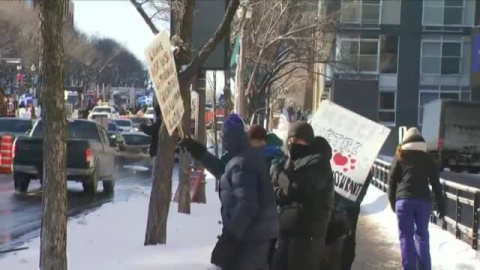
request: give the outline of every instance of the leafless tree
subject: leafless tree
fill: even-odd
[[[172,0],[161,2],[163,4],[168,6],[174,16],[175,24],[174,35],[172,38],[172,44],[176,47],[175,56],[181,93],[185,108],[185,112],[183,120],[183,129],[188,135],[190,128],[190,91],[191,81],[199,71],[202,65],[229,30],[231,23],[239,5],[239,0],[231,0],[223,18],[215,33],[210,39],[196,55],[192,55],[192,50],[190,44],[192,44],[193,18],[195,7],[195,0]],[[166,237],[168,214],[171,197],[171,184],[174,156],[174,151],[178,135],[169,136],[164,124],[161,126],[159,135],[158,154],[154,169],[155,173],[150,200],[145,245],[166,244]],[[155,35],[159,32],[155,25],[155,18],[150,17],[147,12],[145,6],[149,1],[151,5],[157,4],[151,1],[137,0],[130,0]],[[189,196],[184,190],[182,194]],[[183,180],[189,182],[189,178]]]
[[[321,15],[318,11],[318,2],[314,1],[285,0],[281,1],[271,1],[251,0],[246,8],[251,11],[251,18],[242,20],[243,34],[246,39],[246,65],[251,68],[251,73],[247,75],[247,82],[246,92],[250,99],[250,111],[254,111],[263,106],[267,108],[269,104],[273,103],[274,99],[285,92],[286,86],[298,84],[299,77],[291,74],[299,74],[300,70],[313,72],[313,64],[322,63],[332,63],[331,52],[331,33],[335,32],[337,14]],[[289,83],[289,79],[294,79],[295,83]]]

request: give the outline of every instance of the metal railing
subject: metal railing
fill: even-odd
[[[469,243],[473,249],[478,250],[479,236],[480,206],[480,189],[441,179],[441,182],[446,200],[446,214],[443,222],[433,215],[430,222],[440,225],[443,229],[451,232],[455,235],[457,239],[461,239]],[[374,164],[373,169],[373,173],[372,184],[381,190],[387,193],[388,185],[388,179],[391,163],[377,158]]]

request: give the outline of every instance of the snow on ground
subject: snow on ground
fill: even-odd
[[[177,214],[177,203],[171,204],[168,228],[167,245],[143,247],[145,233],[149,199],[149,191],[145,190],[143,194],[126,202],[109,203],[102,206],[99,210],[78,218],[70,219],[68,225],[68,259],[69,269],[110,270],[148,270],[152,269],[181,270],[202,270],[216,268],[209,264],[211,251],[221,231],[218,195],[214,191],[214,181],[210,178],[207,182],[207,197],[208,205],[192,204],[192,215]],[[0,269],[30,270],[38,268],[40,240],[37,238],[26,244],[29,250],[12,253],[0,260]]]
[[[437,226],[430,223],[430,237],[432,261],[434,269],[443,270],[480,270],[480,253],[472,249],[469,244],[456,239],[453,235]],[[375,224],[378,230],[385,242],[396,243],[397,250],[390,252],[399,252],[399,245],[397,223],[395,214],[389,207],[387,195],[372,185],[369,189],[362,205],[361,219],[371,224]],[[361,248],[361,243],[358,243],[357,248]]]
[[[210,178],[207,182],[207,195],[208,205],[192,204],[192,215],[177,214],[177,203],[172,203],[170,211],[167,245],[143,247],[143,243],[146,225],[149,196],[149,190],[142,190],[141,195],[128,201],[105,204],[98,210],[87,215],[68,220],[68,257],[69,269],[110,270],[148,270],[152,269],[179,270],[199,270],[216,269],[209,264],[211,251],[221,230],[218,197],[214,190],[214,180]],[[395,214],[389,209],[386,194],[371,186],[363,203],[359,226],[356,261],[354,269],[384,270],[399,269],[400,258]],[[469,245],[456,239],[450,233],[443,231],[435,225],[431,225],[431,246],[434,269],[443,270],[480,270],[480,254],[471,249]],[[26,244],[30,249],[9,254],[0,260],[0,269],[27,270],[38,269],[39,247],[40,242],[38,238]]]

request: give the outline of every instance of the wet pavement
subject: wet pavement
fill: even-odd
[[[395,270],[402,269],[401,260],[401,256],[398,242],[390,236],[385,234],[378,225],[378,224],[364,216],[360,216],[357,229],[357,234],[356,257],[351,270]]]
[[[28,194],[20,194],[15,192],[12,177],[12,175],[0,175],[0,255],[4,251],[20,245],[26,241],[39,236],[39,232],[41,225],[42,208],[41,204],[42,198],[42,194],[39,181],[31,181]],[[138,174],[126,173],[116,179],[117,181],[114,194],[108,194],[103,192],[101,182],[95,196],[89,196],[83,192],[82,183],[68,182],[68,215],[71,217],[89,212],[108,202],[117,201],[124,201],[131,197],[140,194],[144,189],[140,187],[149,187],[151,183],[150,177],[145,174]]]

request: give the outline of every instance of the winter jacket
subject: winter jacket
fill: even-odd
[[[254,148],[251,147],[245,134],[241,134],[229,132],[227,136],[239,136],[236,138],[223,138],[228,140],[227,154],[220,159],[207,152],[201,161],[207,170],[220,180],[219,194],[221,202],[221,212],[224,230],[236,238],[246,242],[257,241],[270,241],[278,236],[279,226],[274,194],[273,189],[268,173],[265,156],[262,149]]]
[[[281,233],[289,236],[306,237],[325,237],[334,202],[334,186],[333,175],[330,163],[331,153],[331,148],[327,148],[319,149],[312,154],[296,160],[285,159],[272,165],[271,171],[277,203],[280,207],[280,225]],[[288,189],[279,183],[279,176],[282,172],[288,177],[289,181]]]
[[[444,199],[441,185],[439,179],[439,168],[432,157],[426,151],[426,146],[422,138],[418,136],[414,136],[409,140],[404,141],[401,147],[402,151],[401,158],[396,157],[392,165],[389,177],[388,190],[388,194],[391,207],[395,209],[396,200],[411,198],[424,200],[428,201],[432,201],[429,184],[431,184],[435,199],[438,212],[444,213]]]

